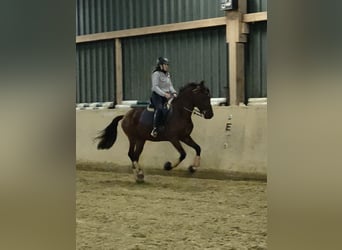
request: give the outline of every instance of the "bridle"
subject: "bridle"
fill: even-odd
[[[201,117],[204,117],[204,114],[203,113],[199,111],[199,109],[195,107],[193,110],[191,110],[185,107],[183,107],[185,110],[193,114],[197,115]],[[168,107],[170,107],[173,100],[174,100],[174,96],[173,98],[170,98],[167,103]]]
[[[205,117],[203,116],[205,115],[196,108],[192,109],[194,110],[187,109],[189,108],[184,107],[185,110],[193,114],[197,115],[201,117]]]
[[[182,107],[185,108],[183,109],[193,114],[197,115],[201,117],[204,117],[204,113],[201,112],[198,108],[194,107],[193,110],[190,109],[186,107]],[[200,90],[197,88],[193,90],[191,90],[195,93],[196,93]],[[168,103],[170,105],[174,98],[171,98]],[[205,110],[204,112],[206,112]]]

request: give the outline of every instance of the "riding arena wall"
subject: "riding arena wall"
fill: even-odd
[[[261,105],[249,106],[241,105],[239,106],[213,106],[214,116],[211,120],[206,120],[198,116],[193,115],[194,128],[192,134],[192,138],[202,147],[201,160],[201,164],[198,172],[203,171],[208,172],[218,172],[223,174],[238,173],[242,176],[249,176],[253,175],[266,178],[267,172],[267,105]],[[131,162],[127,154],[129,145],[128,140],[121,128],[121,122],[119,123],[117,140],[111,149],[107,150],[97,150],[97,145],[94,139],[102,129],[103,129],[118,115],[125,114],[130,108],[121,108],[117,109],[76,110],[76,159],[78,164],[87,164],[89,163],[93,165],[107,163],[117,166],[130,166]],[[147,141],[139,161],[142,167],[147,170],[162,170],[163,166],[166,161],[176,161],[179,157],[178,151],[168,142],[153,142]],[[187,167],[192,164],[195,156],[194,150],[186,145],[182,144],[187,153],[187,157],[177,168],[171,171],[186,171]]]

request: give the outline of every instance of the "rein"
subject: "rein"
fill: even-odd
[[[184,108],[185,110],[189,112],[199,116],[202,117],[204,116],[201,112],[196,109],[191,110],[185,107]]]

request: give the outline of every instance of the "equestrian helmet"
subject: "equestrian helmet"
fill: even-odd
[[[163,57],[159,57],[157,60],[157,64],[159,65],[166,64],[168,65],[169,64],[169,60],[167,58]]]

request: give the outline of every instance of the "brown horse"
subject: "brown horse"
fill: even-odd
[[[178,161],[173,164],[167,161],[164,165],[164,170],[170,170],[178,166],[181,161],[186,157],[186,153],[180,142],[182,142],[193,148],[196,152],[196,156],[193,165],[189,167],[189,172],[195,172],[200,163],[200,157],[201,149],[199,145],[192,139],[190,135],[193,129],[193,123],[190,117],[196,107],[199,111],[200,115],[207,119],[213,118],[213,112],[210,100],[210,90],[205,86],[203,81],[200,83],[190,83],[180,89],[178,97],[172,101],[170,111],[166,118],[164,129],[159,132],[156,138],[151,136],[153,113],[144,108],[135,108],[131,110],[126,114],[115,117],[111,123],[106,127],[96,139],[100,140],[97,147],[99,149],[107,149],[111,148],[115,141],[117,136],[117,130],[118,122],[123,119],[121,126],[129,140],[129,148],[128,155],[131,161],[134,174],[137,182],[143,182],[144,178],[144,174],[142,169],[138,163],[140,155],[142,152],[146,140],[155,141],[170,141],[180,154]]]

